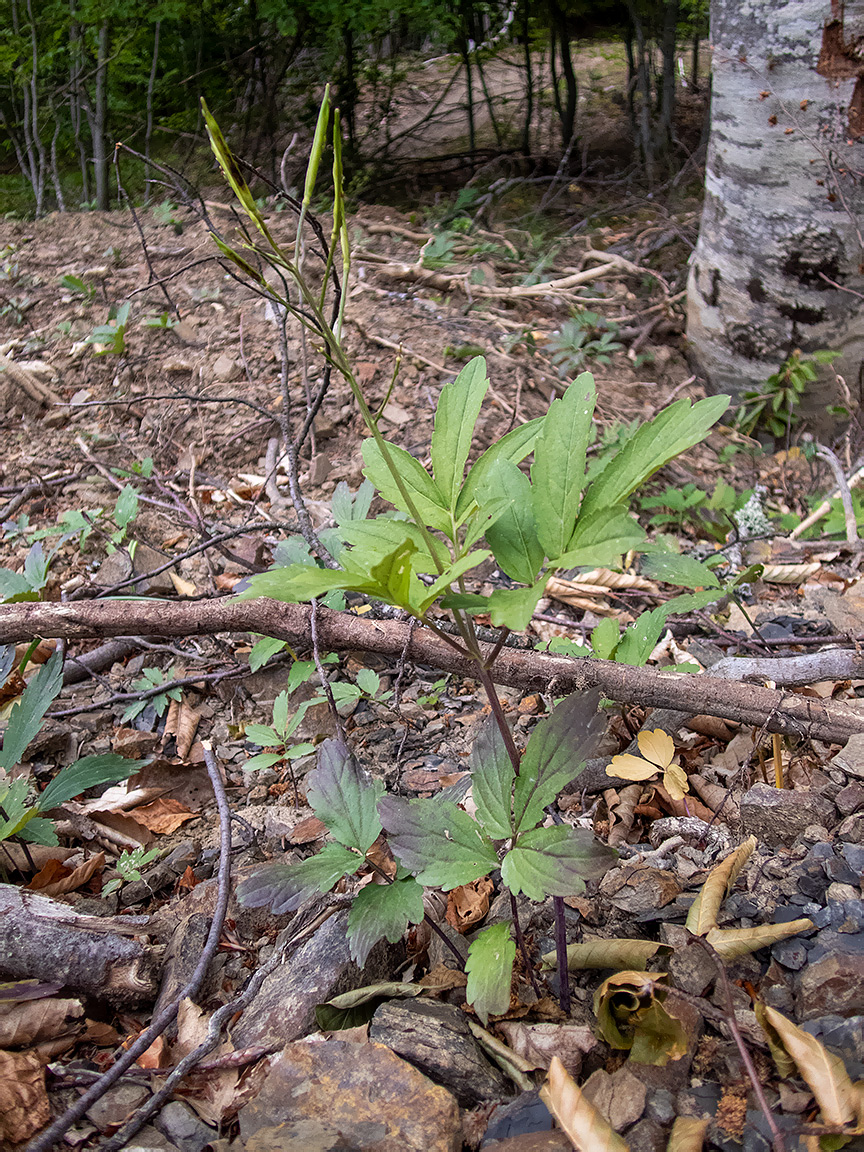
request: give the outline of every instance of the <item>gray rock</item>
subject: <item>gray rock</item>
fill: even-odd
[[[406,1000],[391,1000],[377,1009],[370,1024],[369,1039],[385,1045],[437,1083],[450,1090],[467,1109],[509,1096],[509,1083],[503,1075],[486,1057],[471,1032],[464,1014],[455,1006],[434,1001]]]
[[[144,1125],[124,1146],[125,1152],[171,1152],[177,1148],[168,1138],[151,1125]]]
[[[635,1124],[627,1133],[627,1146],[630,1152],[663,1152],[666,1148],[667,1134],[663,1126],[654,1120],[646,1118]]]
[[[775,788],[760,782],[751,787],[741,798],[741,810],[742,830],[745,835],[755,835],[761,844],[773,847],[792,844],[817,819],[827,825],[835,822],[835,809],[833,804],[817,793]]]
[[[661,1124],[670,1125],[674,1120],[676,1116],[675,1100],[672,1092],[666,1089],[657,1089],[649,1094],[646,1104],[645,1116],[656,1121]]]
[[[217,1137],[216,1131],[199,1118],[187,1105],[180,1101],[172,1101],[165,1106],[154,1121],[154,1126],[178,1148],[183,1152],[200,1152]]]
[[[841,816],[848,816],[864,808],[864,786],[854,780],[840,791],[835,798],[835,803]]]
[[[798,976],[796,1000],[799,1019],[809,1019],[830,1014],[846,1016],[864,1014],[864,939],[854,936],[844,936],[826,929],[819,933],[816,946],[810,954],[809,961]],[[855,940],[854,948],[849,946]]]
[[[531,1133],[551,1131],[554,1123],[550,1112],[539,1096],[539,1090],[528,1092],[522,1092],[516,1099],[495,1109],[480,1148],[484,1148],[503,1140]]]
[[[853,872],[860,878],[864,873],[864,845],[849,843],[844,843],[842,849],[843,855]]]
[[[772,1152],[774,1145],[773,1138],[764,1114],[761,1110],[747,1110],[744,1132],[744,1138],[742,1152]],[[774,1119],[778,1129],[785,1134],[785,1145],[788,1152],[798,1152],[804,1148],[803,1138],[796,1138],[792,1133],[801,1125],[800,1117],[774,1113]]]
[[[101,1131],[113,1126],[119,1126],[129,1118],[144,1102],[151,1095],[147,1086],[128,1083],[122,1083],[110,1089],[86,1111],[86,1116]]]
[[[236,1049],[257,1046],[281,1046],[304,1035],[315,1027],[314,1006],[351,989],[391,978],[394,962],[399,954],[398,947],[381,942],[375,945],[362,972],[351,959],[346,932],[347,910],[333,916],[284,964],[267,977],[254,1001],[231,1030],[231,1037]]]
[[[793,938],[775,944],[771,950],[772,956],[785,967],[797,971],[801,969],[807,961],[808,951],[801,940]]]
[[[822,862],[827,877],[831,881],[856,886],[860,883],[861,875],[853,870],[844,858],[833,857]]]
[[[600,1068],[590,1076],[583,1087],[584,1094],[605,1117],[616,1131],[621,1132],[639,1120],[645,1108],[647,1093],[646,1085],[625,1065],[611,1074]]]

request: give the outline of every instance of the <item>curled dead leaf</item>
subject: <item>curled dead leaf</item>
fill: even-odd
[[[755,849],[757,842],[755,836],[751,836],[720,863],[708,876],[688,913],[685,927],[695,935],[706,935],[711,928],[715,927],[720,906]]]

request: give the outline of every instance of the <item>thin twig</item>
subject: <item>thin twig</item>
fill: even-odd
[[[28,1145],[26,1152],[46,1152],[106,1093],[173,1022],[184,999],[193,999],[199,990],[211,962],[216,955],[230,897],[230,865],[231,835],[230,814],[220,770],[215,760],[210,743],[206,741],[203,745],[206,766],[218,809],[220,826],[220,850],[216,902],[209,932],[196,967],[190,979],[174,998],[105,1073],[69,1108]]]

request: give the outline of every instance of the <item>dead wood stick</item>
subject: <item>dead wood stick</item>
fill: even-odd
[[[490,670],[494,682],[533,691],[567,692],[595,686],[613,700],[712,716],[765,727],[768,731],[812,737],[844,745],[852,734],[864,732],[864,715],[849,706],[708,676],[654,670],[587,658],[577,660],[529,651],[504,648]],[[223,632],[251,632],[286,640],[295,645],[311,644],[310,608],[262,598],[248,601],[222,600],[182,603],[160,601],[80,602],[73,604],[26,603],[0,606],[0,643],[18,642],[41,636],[68,639],[120,636],[129,634],[171,636],[210,635]],[[410,625],[392,620],[370,620],[321,608],[317,617],[320,647],[343,651],[353,649],[376,652],[398,660],[406,646]],[[426,629],[416,628],[410,639],[409,657],[412,661],[470,677],[476,675],[476,666]]]

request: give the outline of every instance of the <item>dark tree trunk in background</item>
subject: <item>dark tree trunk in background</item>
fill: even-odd
[[[107,77],[110,37],[109,23],[105,21],[99,26],[97,44],[97,60],[94,95],[92,113],[89,117],[90,121],[95,179],[95,197],[97,209],[108,210],[110,204],[108,174],[109,159],[106,140],[108,113],[107,105],[108,93]]]
[[[550,12],[560,55],[561,69],[565,86],[565,95],[563,101],[558,98],[557,105],[561,121],[562,141],[564,149],[571,148],[575,130],[578,95],[578,84],[572,60],[569,22],[566,14],[556,0],[550,0]]]

